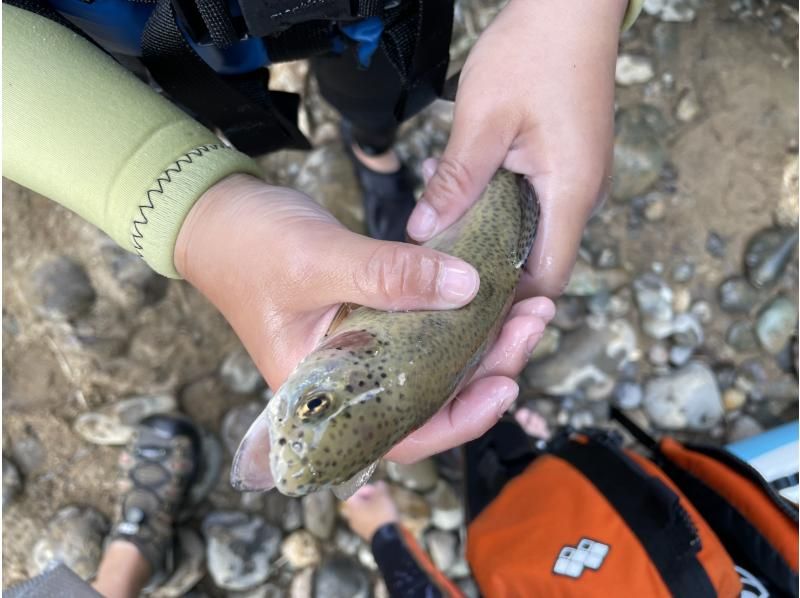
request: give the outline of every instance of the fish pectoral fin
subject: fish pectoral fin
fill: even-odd
[[[520,193],[520,207],[522,214],[520,236],[517,251],[515,267],[520,268],[524,267],[531,252],[536,235],[539,221],[540,206],[536,192],[534,188],[527,178],[521,175],[517,175],[517,180]]]
[[[230,476],[231,485],[238,491],[266,491],[276,487],[270,464],[270,436],[266,408],[253,423],[244,436],[235,454]]]
[[[336,312],[324,336],[328,337],[352,312],[360,306],[350,303],[343,303]]]
[[[351,497],[356,491],[367,483],[376,470],[380,460],[378,460],[356,473],[352,478],[342,483],[331,487],[332,491],[337,498],[343,501]]]

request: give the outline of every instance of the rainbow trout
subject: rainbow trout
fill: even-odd
[[[378,462],[393,446],[432,417],[464,386],[497,336],[513,300],[516,285],[532,245],[538,219],[538,202],[532,187],[520,176],[501,169],[494,177],[480,199],[461,219],[424,245],[472,263],[480,275],[480,289],[472,302],[461,309],[442,311],[384,312],[358,306],[333,327],[318,347],[299,364],[247,432],[237,452],[231,474],[232,485],[241,490],[265,490],[276,486],[283,495],[298,496],[329,487],[341,498],[349,496],[370,478]]]

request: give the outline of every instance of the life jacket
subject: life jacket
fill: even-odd
[[[480,512],[468,527],[467,556],[473,573],[484,598],[539,597],[674,597],[681,598],[798,596],[798,514],[796,506],[781,496],[755,469],[728,450],[698,445],[684,445],[667,436],[657,443],[619,414],[646,445],[623,450],[619,434],[597,430],[561,433],[530,465],[504,486],[498,497]]]
[[[355,52],[361,68],[368,68],[371,57],[379,47],[385,52],[399,78],[403,90],[393,110],[401,123],[442,94],[446,76],[448,50],[452,26],[453,0],[231,0],[2,0],[11,4],[56,20],[82,34],[148,82],[205,125],[218,130],[234,147],[253,156],[284,148],[307,149],[311,146],[296,124],[300,95],[270,90],[268,65],[330,53]]]

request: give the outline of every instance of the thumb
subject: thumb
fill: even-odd
[[[341,231],[349,238],[340,240],[336,244],[337,250],[325,252],[317,271],[324,273],[327,284],[314,286],[321,289],[327,303],[347,302],[387,311],[426,309],[453,309],[467,304],[475,297],[479,286],[479,275],[473,266],[461,260],[431,249],[405,243],[380,241]]]
[[[503,131],[506,127],[492,125],[494,119],[467,109],[460,109],[457,103],[451,134],[444,152],[426,186],[424,192],[410,218],[407,227],[409,236],[420,242],[425,242],[454,222],[476,202],[505,158],[510,144]]]

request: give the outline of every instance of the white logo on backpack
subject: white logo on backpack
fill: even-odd
[[[582,537],[576,546],[567,545],[562,548],[555,563],[553,570],[554,574],[575,578],[580,577],[586,567],[595,571],[602,565],[609,551],[610,546],[601,542]]]

